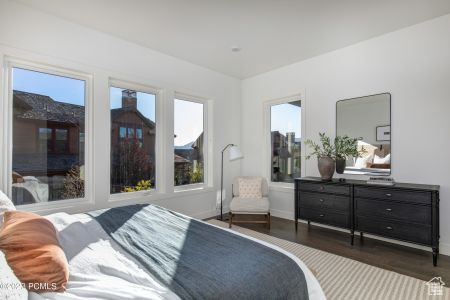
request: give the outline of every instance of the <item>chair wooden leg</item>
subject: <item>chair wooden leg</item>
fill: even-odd
[[[229,216],[229,228],[233,227],[232,226],[232,223],[233,215],[230,211]]]
[[[268,224],[268,229],[270,230],[271,225],[270,216],[270,211],[267,215],[268,222],[267,220]]]

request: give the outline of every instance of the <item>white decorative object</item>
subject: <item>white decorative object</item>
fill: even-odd
[[[368,155],[363,157],[359,157],[356,159],[355,166],[353,167],[362,169],[363,168],[367,168],[368,163],[371,163],[373,159],[373,154]]]
[[[375,154],[373,162],[375,164],[390,164],[390,159],[391,155],[389,154],[388,153],[385,157],[381,157]]]

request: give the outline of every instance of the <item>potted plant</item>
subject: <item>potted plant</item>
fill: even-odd
[[[316,156],[318,160],[318,167],[322,180],[331,180],[333,176],[335,169],[335,144],[331,142],[331,139],[323,133],[319,133],[320,141],[320,145],[316,143],[309,139],[305,141],[305,145],[306,145],[312,148],[312,152],[305,157],[310,160],[311,156]]]
[[[346,135],[344,136],[336,136],[334,143],[335,149],[336,171],[339,174],[343,174],[346,166],[346,162],[349,157],[359,157],[360,153],[358,150],[358,139],[354,138],[350,138],[350,137]],[[363,147],[361,151],[365,151]]]

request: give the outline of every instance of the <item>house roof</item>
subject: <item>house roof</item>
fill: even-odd
[[[85,115],[85,107],[80,105],[73,104],[56,101],[48,96],[32,93],[14,90],[13,92],[14,102],[14,110],[16,118],[36,120],[51,121],[74,124],[83,124]]]
[[[175,154],[174,157],[175,164],[176,163],[189,163],[191,162],[187,159]]]
[[[121,107],[123,108],[119,108],[113,109],[111,111],[111,116],[112,120],[113,120],[117,118],[124,113],[129,112],[136,113],[143,121],[147,126],[151,128],[155,128],[156,126],[155,122],[154,122],[146,117],[138,110],[132,107]]]

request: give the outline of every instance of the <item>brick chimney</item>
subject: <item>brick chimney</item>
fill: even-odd
[[[132,108],[137,109],[137,96],[136,91],[127,89],[122,91],[122,108]]]

